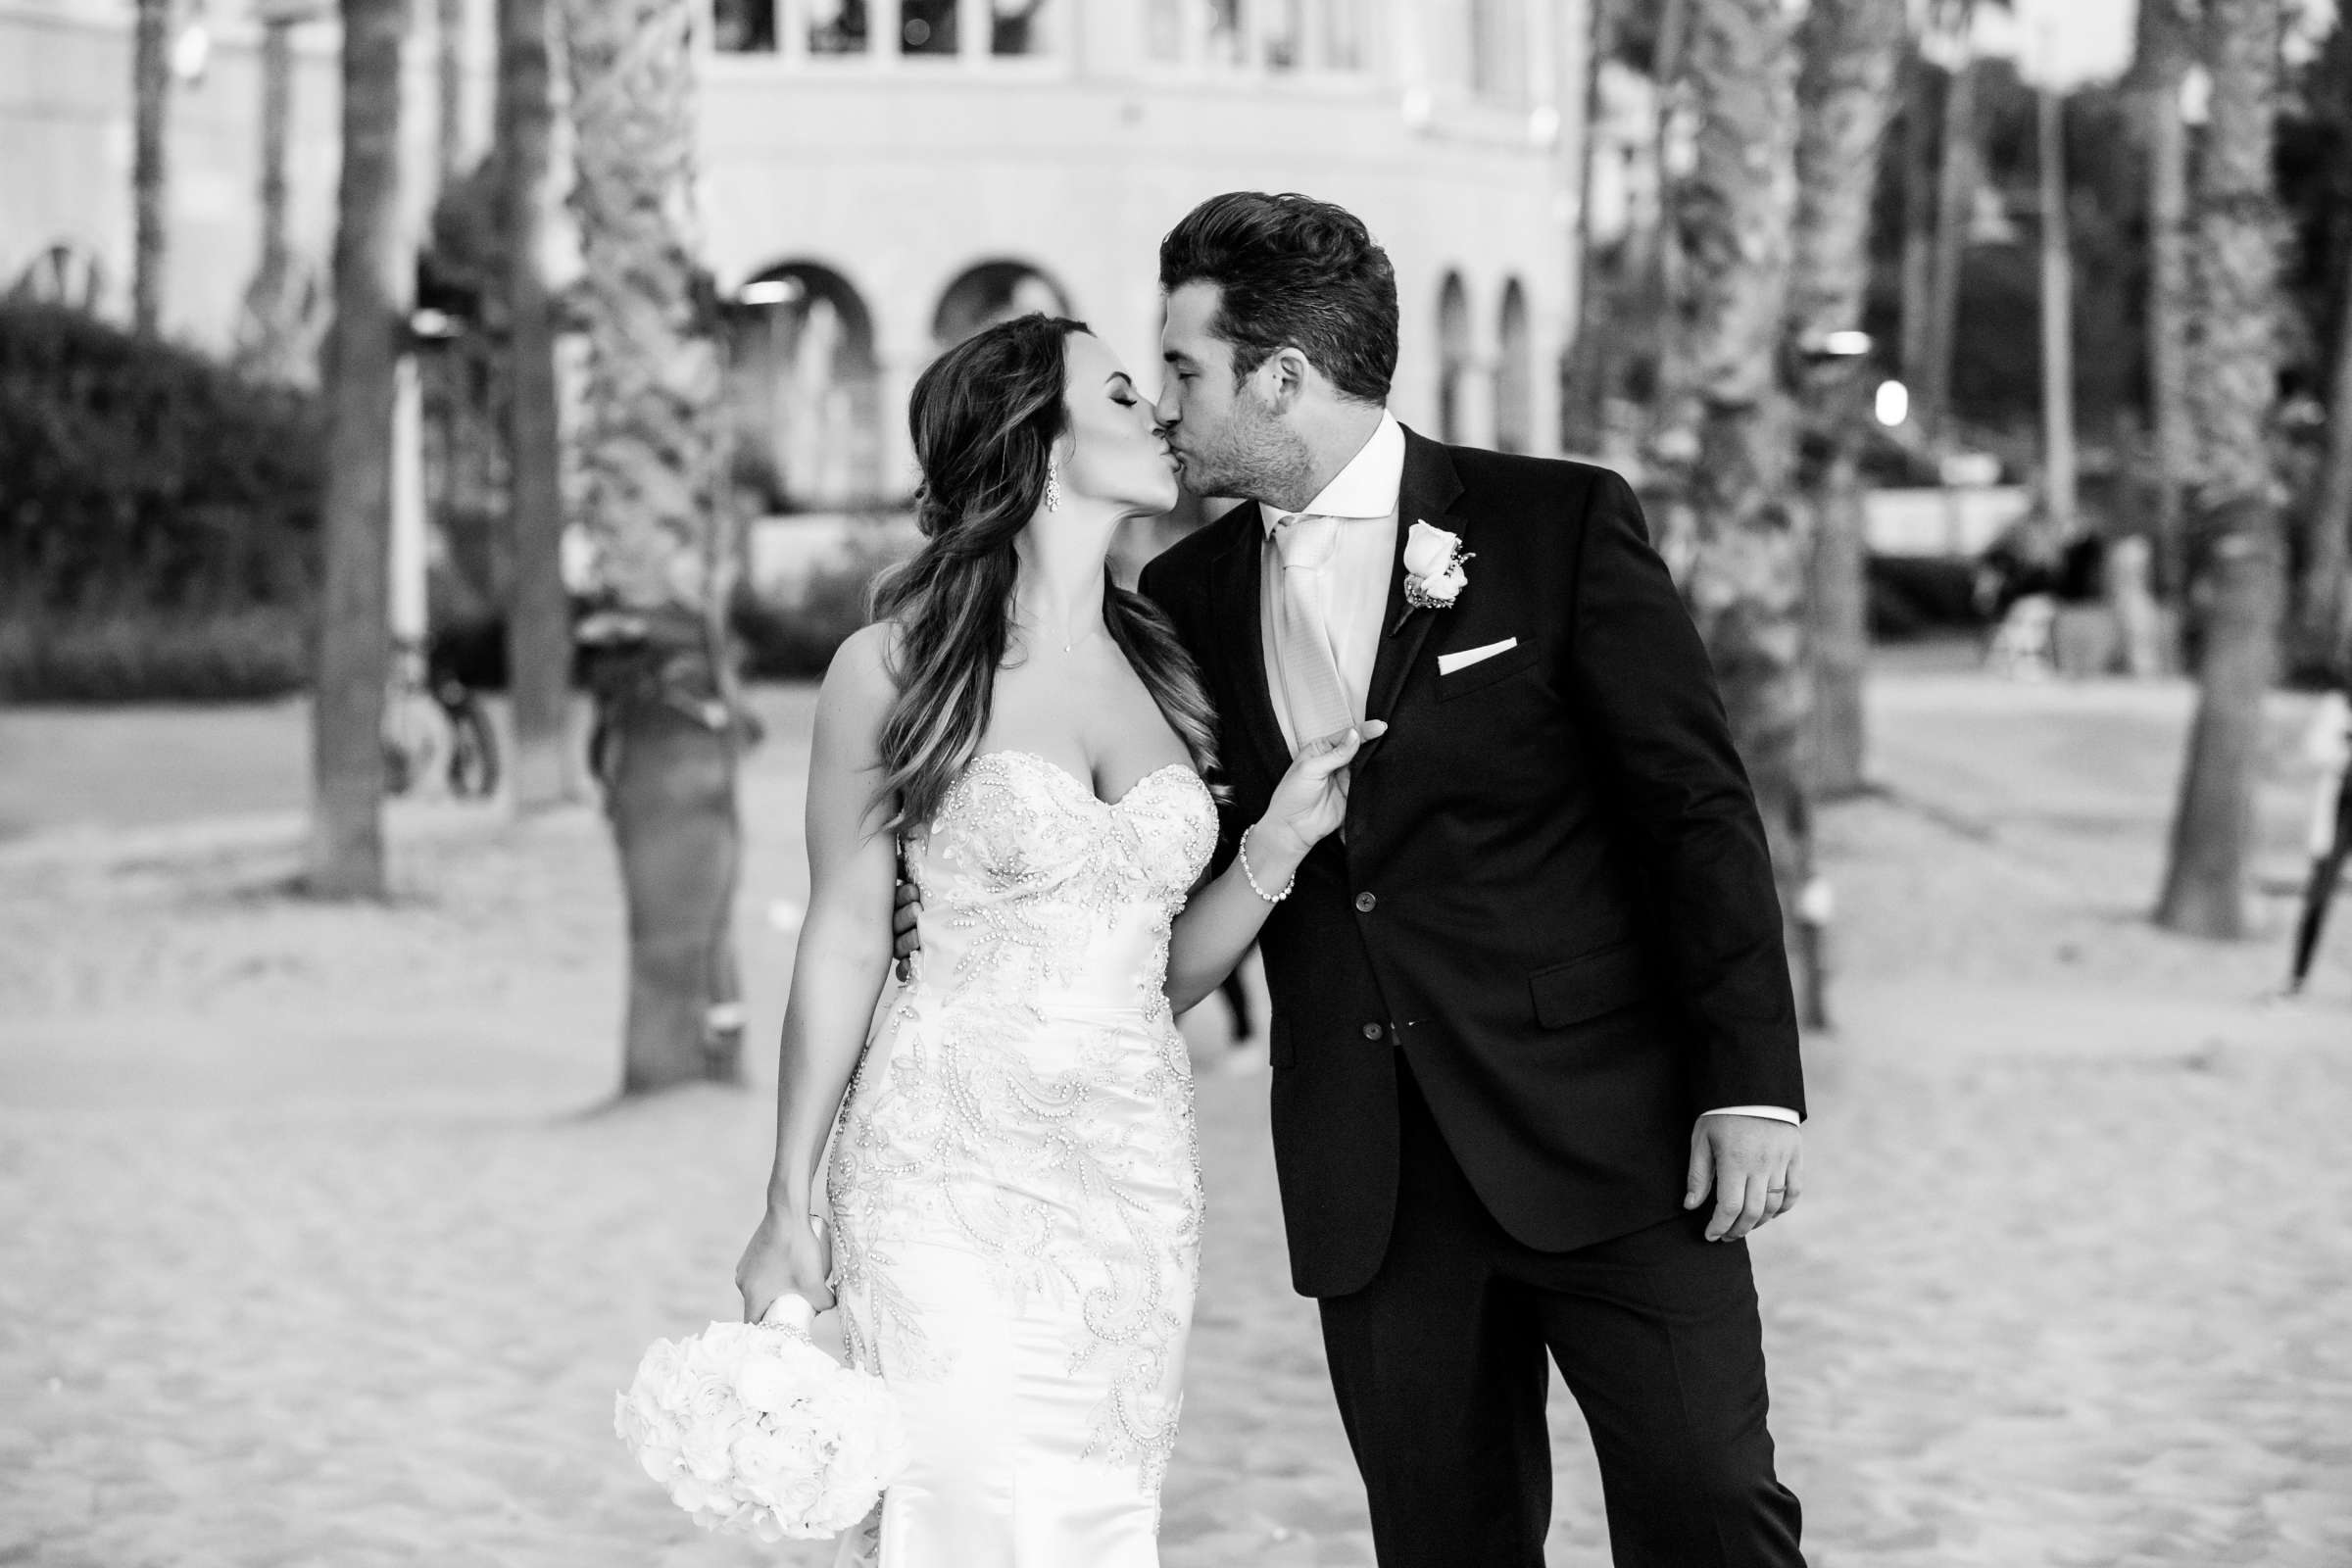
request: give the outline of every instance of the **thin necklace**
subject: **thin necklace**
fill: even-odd
[[[1099,617],[1081,625],[1079,630],[1058,641],[1060,649],[1065,655],[1074,651],[1075,645],[1102,628],[1102,623]]]

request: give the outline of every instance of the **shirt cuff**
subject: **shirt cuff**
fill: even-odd
[[[1783,1121],[1794,1125],[1801,1125],[1801,1118],[1791,1109],[1771,1105],[1739,1105],[1712,1109],[1702,1112],[1702,1116],[1740,1114]]]

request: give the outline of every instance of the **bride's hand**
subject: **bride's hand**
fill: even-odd
[[[1261,845],[1269,856],[1293,864],[1340,825],[1345,818],[1346,797],[1340,780],[1365,742],[1384,734],[1388,726],[1383,720],[1369,720],[1350,728],[1310,742],[1301,748],[1276,788],[1250,840],[1254,858]]]
[[[831,1247],[814,1220],[800,1214],[781,1214],[770,1206],[751,1240],[736,1269],[735,1279],[743,1298],[746,1322],[760,1322],[772,1303],[783,1295],[796,1294],[807,1299],[813,1311],[821,1312],[835,1305],[829,1284]]]

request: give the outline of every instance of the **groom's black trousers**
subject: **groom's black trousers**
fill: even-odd
[[[1705,1210],[1570,1252],[1546,1253],[1516,1243],[1491,1217],[1463,1175],[1400,1059],[1401,1171],[1394,1228],[1382,1268],[1364,1289],[1319,1302],[1337,1400],[1366,1485],[1380,1568],[1542,1568],[1551,1498],[1546,1355],[1557,1364],[1589,1423],[1601,1473],[1614,1562],[1621,1568],[1793,1568],[1800,1564],[1798,1500],[1775,1479],[1758,1309],[1745,1243],[1704,1241]]]

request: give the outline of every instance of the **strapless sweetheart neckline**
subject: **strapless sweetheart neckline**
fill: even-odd
[[[1097,805],[1106,809],[1116,810],[1134,799],[1145,786],[1169,773],[1185,773],[1200,783],[1199,774],[1188,761],[1173,761],[1143,774],[1115,799],[1105,801],[1096,791],[1091,780],[1043,754],[1015,748],[1004,748],[975,755],[966,769],[1001,760],[1020,759],[1036,763],[1050,774],[1069,784]]]

